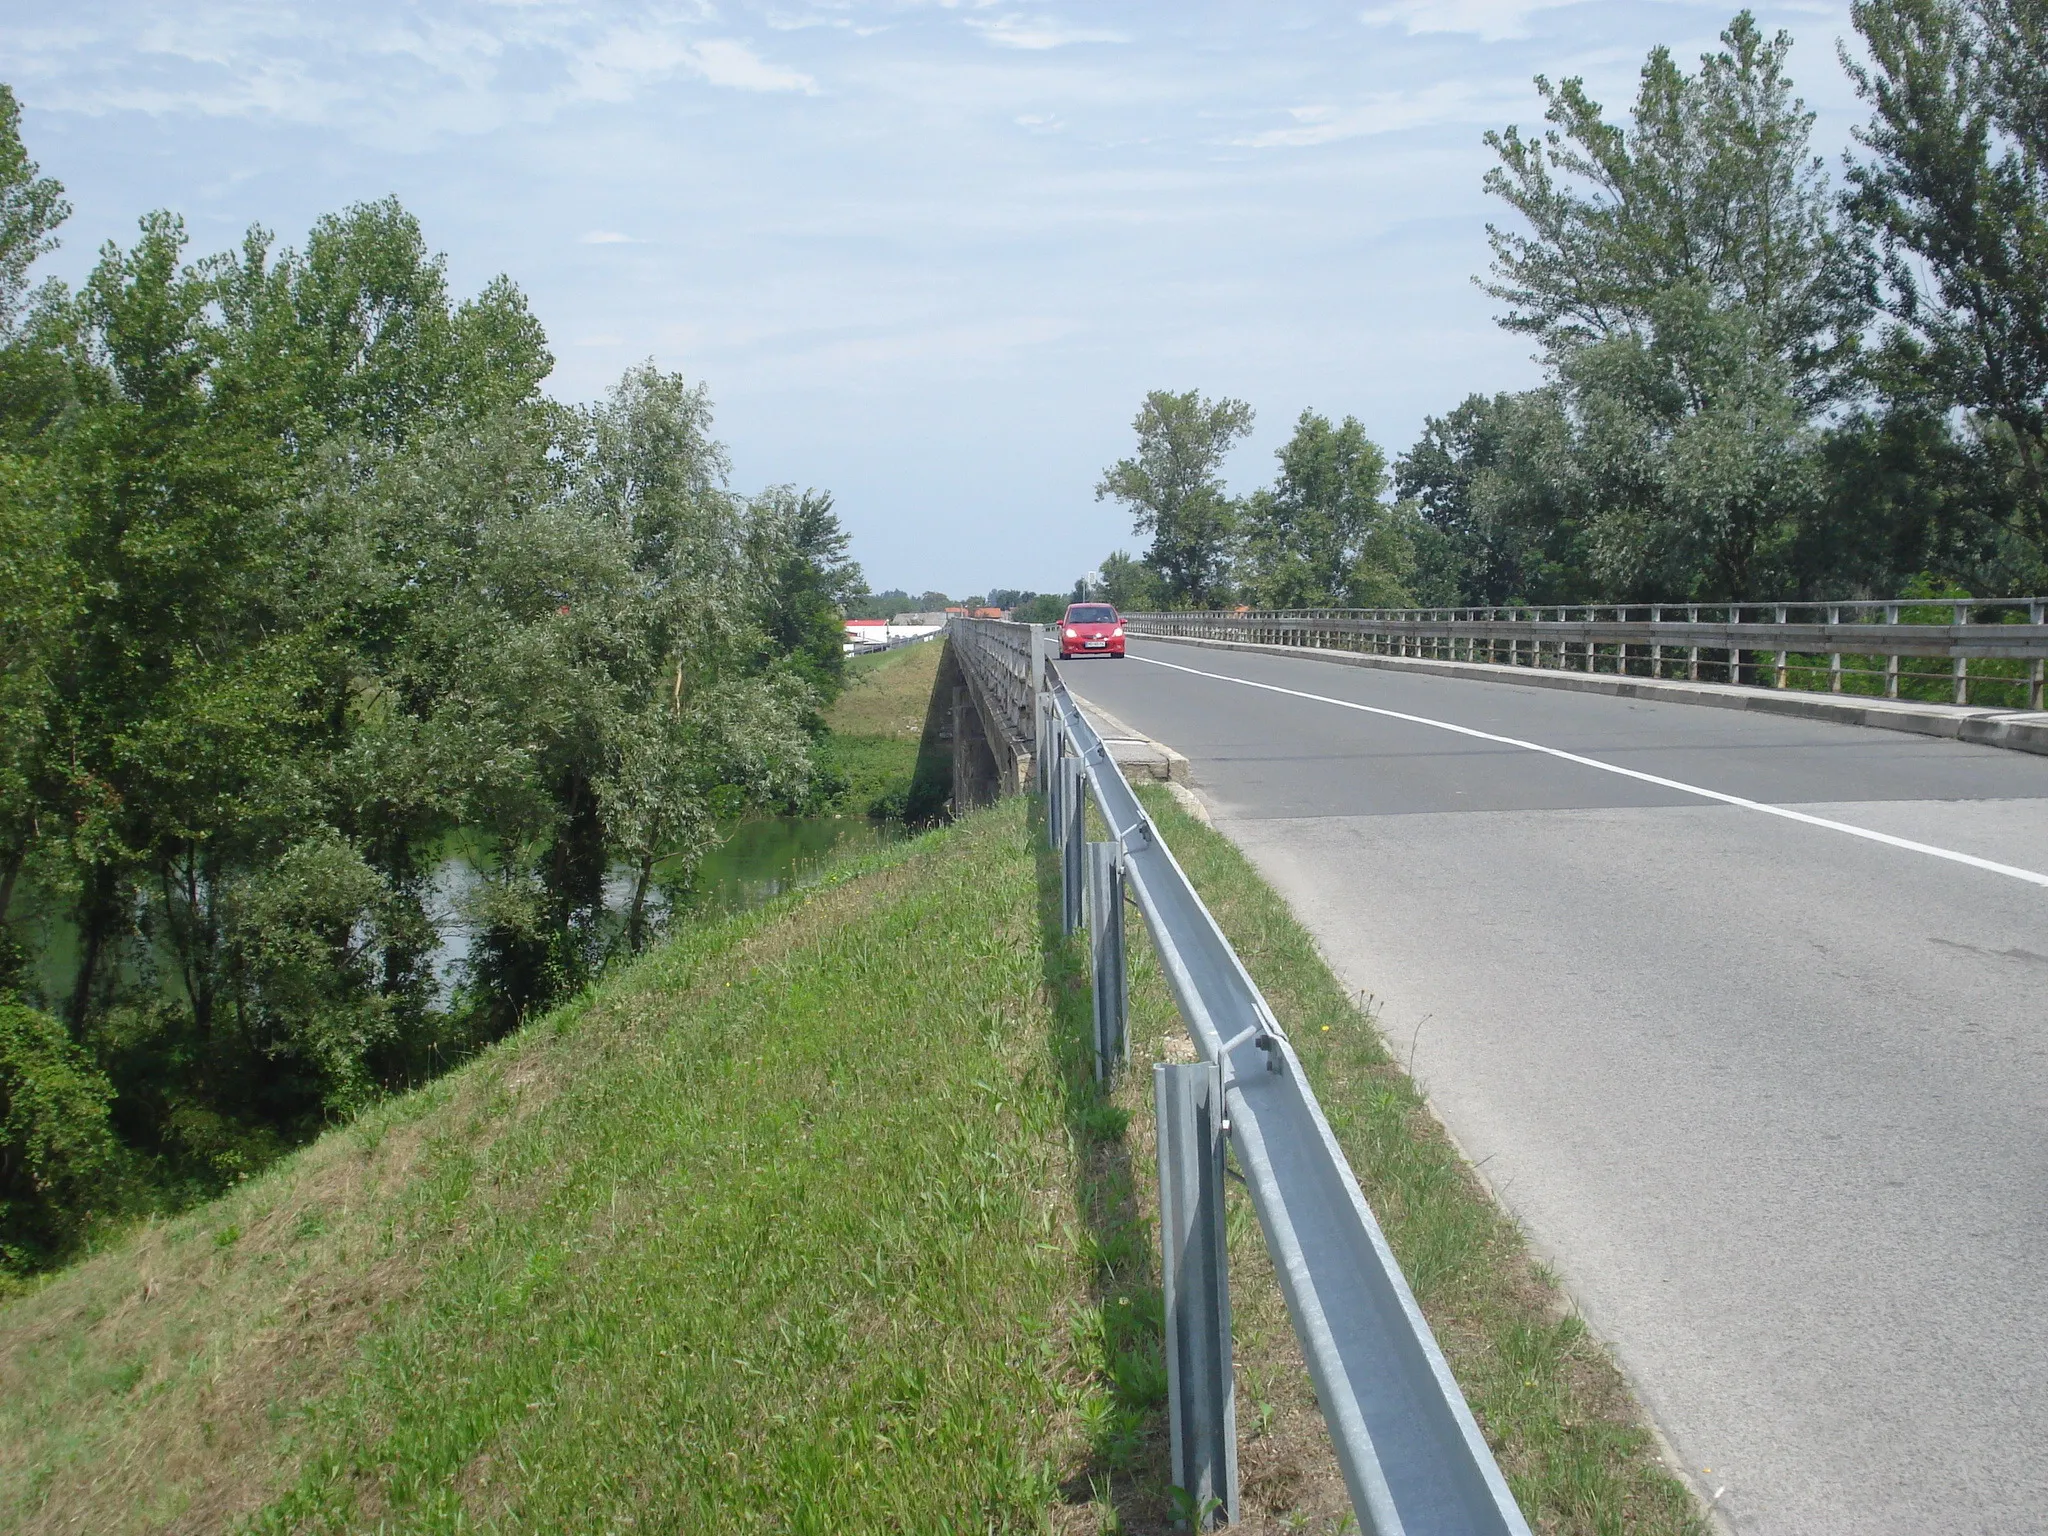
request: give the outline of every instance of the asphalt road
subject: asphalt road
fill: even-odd
[[[1073,690],[1183,754],[1216,820],[1288,899],[1350,987],[1377,998],[1381,1025],[1444,1119],[1608,1341],[1690,1473],[1733,1528],[1744,1533],[2038,1532],[2048,1528],[2048,889],[2005,873],[1698,796],[1526,749],[1228,681],[1239,678],[1462,726],[2028,871],[2048,872],[2048,758],[1854,727],[1146,642],[1128,660],[1068,665]]]

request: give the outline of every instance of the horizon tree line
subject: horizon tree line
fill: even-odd
[[[1221,466],[1254,422],[1248,403],[1189,390],[1150,392],[1133,423],[1137,450],[1105,471],[1095,494],[1124,506],[1148,547],[1102,561],[1102,589],[1119,607],[1375,606],[2019,595],[2048,589],[2048,0],[1856,0],[1851,15],[1863,52],[1840,60],[1868,111],[1836,183],[1810,145],[1813,120],[1788,76],[1789,34],[1765,35],[1745,9],[1690,73],[1662,46],[1648,54],[1627,116],[1614,121],[1578,80],[1535,79],[1545,126],[1491,131],[1485,187],[1514,217],[1487,227],[1499,324],[1539,345],[1545,381],[1530,391],[1468,395],[1391,463],[1355,419],[1301,413],[1269,489],[1231,496]]]

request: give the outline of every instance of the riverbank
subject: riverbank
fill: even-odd
[[[1134,1071],[1108,1095],[1091,1081],[1084,939],[1059,936],[1057,872],[1024,802],[1013,800],[852,863],[755,911],[705,922],[427,1088],[376,1107],[213,1204],[147,1225],[0,1308],[0,1524],[18,1531],[588,1529],[1163,1531],[1170,1528],[1147,1060],[1186,1056],[1186,1037],[1140,929],[1131,956]],[[1280,902],[1227,843],[1148,790],[1153,814],[1296,1039],[1342,1139],[1523,1505],[1541,1530],[1697,1532],[1698,1522],[1602,1352],[1567,1310]],[[1247,1531],[1339,1531],[1349,1512],[1251,1208],[1232,1186],[1229,1225]]]
[[[501,1529],[831,1530],[1032,1528],[1089,1460],[1088,1407],[1103,1395],[1071,1131],[1092,1088],[1043,985],[1036,868],[1021,802],[883,851],[811,888],[690,932],[423,1090],[379,1106],[209,1206],[148,1226],[0,1309],[0,1524],[11,1530],[442,1529],[471,1520]]]

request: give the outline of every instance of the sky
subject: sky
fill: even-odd
[[[178,0],[0,0],[0,76],[18,92],[30,153],[66,186],[75,213],[43,270],[76,282],[105,240],[130,241],[143,212],[168,207],[187,218],[195,254],[229,247],[254,223],[295,244],[319,215],[394,192],[419,218],[463,295],[504,272],[528,294],[558,358],[550,392],[589,401],[643,360],[708,383],[740,491],[780,482],[830,489],[872,586],[965,595],[997,587],[1064,590],[1114,548],[1143,549],[1122,509],[1093,495],[1104,468],[1132,448],[1131,421],[1148,389],[1194,389],[1249,401],[1258,424],[1227,466],[1235,490],[1269,483],[1276,449],[1304,409],[1357,417],[1392,458],[1470,392],[1525,388],[1540,378],[1527,339],[1500,330],[1483,289],[1488,218],[1486,130],[1541,120],[1532,76],[1578,77],[1619,116],[1649,48],[1666,43],[1688,62],[1713,45],[1733,9],[1674,0],[1246,0],[1047,5],[988,0],[762,0],[636,4],[602,0]],[[1836,162],[1863,114],[1835,56],[1847,4],[1760,4],[1763,25],[1793,33],[1792,74],[1818,119],[1815,147]]]

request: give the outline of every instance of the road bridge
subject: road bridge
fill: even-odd
[[[1313,929],[1338,973],[1375,1000],[1382,1027],[1454,1134],[1608,1340],[1695,1480],[1734,1529],[1764,1533],[2039,1530],[2048,1496],[2048,1322],[2040,1281],[2048,1262],[2048,757],[1812,720],[1132,639],[1130,661],[1071,667],[1073,691],[1183,754],[1214,817]]]

